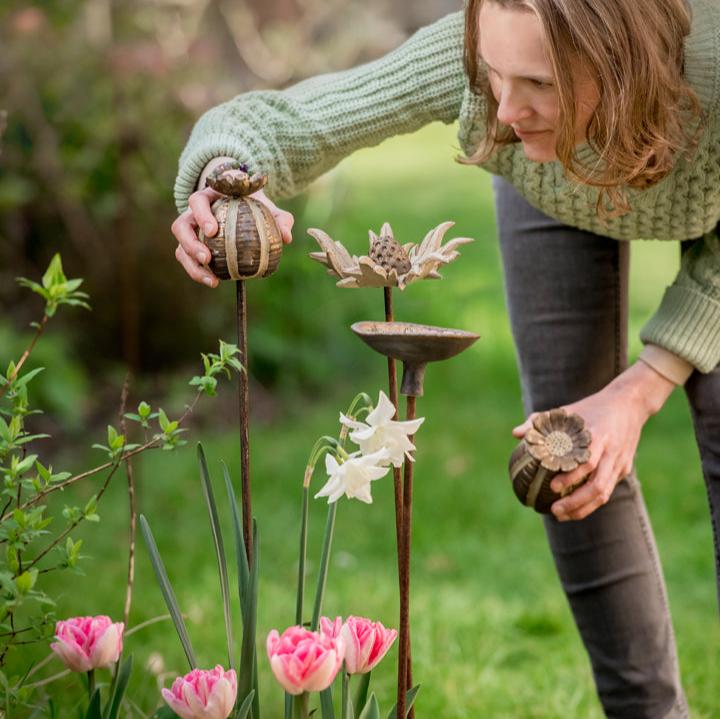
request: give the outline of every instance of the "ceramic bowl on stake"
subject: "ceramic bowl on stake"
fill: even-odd
[[[462,352],[479,339],[479,335],[459,330],[411,323],[366,321],[353,324],[351,329],[376,352],[403,362],[403,376],[400,391],[407,399],[406,420],[413,420],[416,416],[416,398],[424,394],[424,375],[428,363],[448,359]],[[401,497],[402,508],[399,514],[400,528],[398,539],[400,606],[397,700],[397,716],[414,716],[411,708],[406,714],[406,700],[408,691],[412,685],[412,670],[410,628],[410,565],[412,530],[413,462],[406,460],[403,465],[403,479]]]

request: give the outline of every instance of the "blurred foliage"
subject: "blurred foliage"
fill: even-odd
[[[38,643],[45,651],[57,618],[55,610],[60,593],[47,586],[48,576],[61,574],[66,585],[72,585],[68,572],[78,574],[85,555],[81,554],[84,540],[75,538],[84,524],[100,522],[98,506],[118,469],[123,468],[127,475],[130,512],[128,575],[124,613],[125,623],[130,610],[134,577],[135,489],[131,458],[151,449],[173,450],[186,444],[183,423],[191,415],[201,396],[217,396],[218,380],[243,371],[238,346],[220,341],[218,353],[202,353],[203,374],[194,376],[188,384],[196,390],[181,417],[172,420],[160,406],[155,412],[146,401],[139,402],[136,412],[127,412],[128,381],[122,391],[119,429],[109,423],[105,435],[107,444],[94,443],[91,448],[102,452],[106,461],[79,473],[59,470],[40,453],[50,435],[37,430],[36,416],[44,413],[35,403],[35,380],[46,373],[44,366],[30,368],[28,362],[60,305],[90,309],[88,295],[80,289],[84,280],[66,278],[59,253],[54,255],[40,282],[20,277],[17,283],[42,297],[46,305],[40,320],[31,324],[36,333],[0,373],[0,703],[8,716],[37,708],[33,690],[45,685],[27,682],[35,665],[17,674],[3,671],[14,660],[25,663],[28,649]],[[81,482],[94,492],[77,504],[67,504],[66,488]]]
[[[174,259],[170,225],[175,216],[172,189],[178,157],[194,121],[205,109],[235,94],[256,87],[280,87],[310,75],[366,61],[399,44],[408,31],[459,4],[453,0],[432,0],[407,9],[379,0],[269,0],[257,3],[225,0],[47,0],[33,4],[19,0],[9,0],[0,6],[0,81],[6,89],[0,108],[8,113],[0,158],[0,304],[14,308],[3,327],[4,336],[27,323],[36,310],[11,280],[17,275],[38,275],[56,251],[62,251],[67,266],[86,278],[97,319],[90,332],[75,319],[66,322],[67,342],[97,378],[121,362],[142,373],[189,363],[200,347],[234,331],[234,299],[230,290],[212,294],[188,280]],[[272,386],[283,377],[285,342],[296,339],[294,382],[316,388],[339,359],[330,352],[319,363],[304,343],[328,340],[298,300],[312,267],[296,253],[270,285],[252,289],[253,301],[263,312],[251,312],[252,352],[259,355],[250,372]],[[306,199],[301,198],[287,207],[301,216]]]

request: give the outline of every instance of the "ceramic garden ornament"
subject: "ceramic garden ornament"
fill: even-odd
[[[208,266],[219,279],[241,280],[268,276],[277,269],[282,251],[281,234],[267,206],[248,196],[266,186],[267,176],[257,173],[252,174],[246,165],[236,162],[229,162],[219,165],[207,178],[208,186],[226,196],[215,201],[211,207],[218,224],[218,233],[213,237],[207,237],[200,229],[199,238],[211,250],[211,258]]]
[[[397,287],[402,290],[413,281],[426,278],[441,279],[438,268],[454,260],[459,254],[457,248],[472,241],[472,238],[455,238],[442,245],[444,235],[454,223],[445,221],[429,232],[420,244],[410,243],[401,246],[395,239],[389,223],[383,224],[379,236],[370,230],[369,254],[358,257],[350,254],[340,242],[334,241],[322,230],[312,228],[307,231],[319,244],[321,251],[310,253],[310,257],[324,265],[330,274],[340,278],[336,286],[350,288],[373,287]]]
[[[559,494],[550,489],[550,482],[559,472],[569,472],[590,459],[591,433],[584,428],[584,420],[578,414],[569,414],[562,409],[556,409],[537,414],[533,421],[533,425],[511,455],[509,463],[509,471],[515,494],[521,502],[541,513],[550,513],[550,507],[557,500],[573,491],[585,480]]]

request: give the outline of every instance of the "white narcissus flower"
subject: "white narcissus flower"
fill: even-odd
[[[328,497],[328,504],[336,502],[343,494],[349,498],[355,498],[366,503],[372,503],[372,499],[370,486],[371,482],[385,476],[389,470],[389,466],[381,466],[382,462],[388,458],[388,451],[383,448],[375,453],[363,455],[359,452],[352,453],[344,462],[338,463],[334,455],[326,454],[325,458],[326,470],[330,478],[322,489],[314,497]]]
[[[394,421],[395,407],[383,391],[380,391],[377,406],[368,414],[366,422],[355,421],[341,413],[339,421],[353,431],[348,435],[352,441],[358,445],[363,454],[370,454],[384,448],[388,450],[388,456],[385,462],[397,468],[401,466],[405,457],[412,461],[411,451],[415,450],[415,446],[408,437],[415,434],[420,426],[424,422],[424,418],[406,421]]]

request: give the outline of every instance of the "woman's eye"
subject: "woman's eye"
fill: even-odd
[[[540,89],[547,89],[553,87],[553,84],[548,82],[544,82],[536,79],[531,79],[531,83],[536,87]]]

